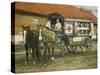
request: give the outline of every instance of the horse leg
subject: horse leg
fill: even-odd
[[[33,64],[37,63],[35,62],[36,60],[35,48],[32,48],[32,54]]]
[[[28,59],[29,61],[28,57],[29,53],[28,55],[28,46],[29,45],[25,44],[26,55],[25,64],[28,64]]]
[[[54,47],[52,47],[52,56],[51,60],[54,61]]]
[[[40,64],[41,66],[42,59],[41,48],[36,48],[36,54],[35,52],[36,58],[36,62]]]
[[[46,62],[47,55],[46,57],[47,49],[45,49],[44,52],[44,58],[43,56],[44,60],[44,65],[46,65],[46,64],[47,60]]]
[[[48,60],[50,60],[51,56],[50,47],[48,49]]]

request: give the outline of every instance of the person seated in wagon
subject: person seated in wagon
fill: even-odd
[[[61,32],[61,22],[60,24],[59,19],[58,17],[56,21],[55,28],[53,30],[56,32]],[[50,29],[52,30],[52,28],[49,20],[45,26]]]
[[[61,22],[60,24],[59,19],[58,17],[57,22],[55,25],[55,31],[57,32],[61,32]]]

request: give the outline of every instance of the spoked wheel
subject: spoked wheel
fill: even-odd
[[[75,54],[77,47],[77,45],[70,45],[70,44],[66,46],[67,48],[68,53]]]
[[[92,49],[92,40],[89,38],[87,38],[83,40],[82,43],[84,50],[86,55],[90,54]]]

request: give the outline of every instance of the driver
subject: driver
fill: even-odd
[[[58,17],[57,22],[55,25],[55,31],[60,32],[61,32],[61,22],[60,24],[59,19]]]

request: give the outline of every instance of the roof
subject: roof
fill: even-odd
[[[95,17],[91,12],[86,11],[82,11],[81,9],[71,5],[65,5],[55,4],[51,4],[37,3],[32,3],[20,2],[16,2],[15,9],[16,10],[20,10],[26,12],[34,13],[39,14],[45,16],[49,15],[48,14],[56,12],[62,14],[64,17],[69,18],[73,18],[82,19],[91,20],[91,21],[96,23],[97,19],[96,15]]]

